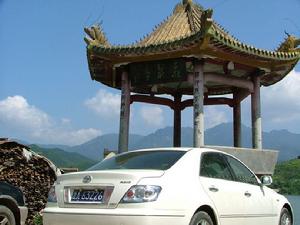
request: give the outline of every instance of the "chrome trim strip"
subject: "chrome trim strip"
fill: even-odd
[[[262,217],[276,217],[279,215],[275,214],[234,214],[230,215],[220,215],[220,218],[247,218]]]
[[[42,213],[46,214],[50,214],[63,215],[73,215],[75,214],[80,216],[85,215],[89,216],[90,215],[107,216],[122,216],[127,216],[134,217],[132,216],[141,217],[146,217],[150,216],[155,217],[185,217],[185,215],[147,215],[131,214],[102,214],[94,213],[96,214],[90,213],[80,213],[82,214],[77,213],[73,213],[67,212],[68,213],[60,212],[53,212],[45,211]]]

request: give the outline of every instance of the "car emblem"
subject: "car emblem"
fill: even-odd
[[[93,178],[89,175],[87,175],[83,178],[82,182],[85,183],[90,183],[92,179]]]

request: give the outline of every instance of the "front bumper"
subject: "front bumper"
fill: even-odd
[[[20,213],[20,219],[21,225],[25,225],[25,222],[27,218],[28,212],[28,211],[27,207],[19,207]]]
[[[189,222],[182,212],[176,211],[162,210],[154,210],[122,209],[86,209],[52,208],[46,208],[43,213],[43,225],[80,225],[84,224],[95,225],[156,225],[154,224],[161,225],[185,225],[189,223]]]

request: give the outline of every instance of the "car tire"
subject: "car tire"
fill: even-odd
[[[16,224],[13,212],[7,207],[5,206],[1,206],[0,204],[0,224],[3,225],[16,225]]]
[[[214,225],[214,224],[211,218],[208,214],[209,213],[203,212],[205,211],[202,211],[195,213],[191,220],[190,224],[188,225]]]
[[[279,225],[292,225],[292,219],[291,214],[287,208],[283,208],[281,212],[280,217]]]

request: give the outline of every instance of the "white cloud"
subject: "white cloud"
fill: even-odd
[[[71,120],[68,118],[62,118],[61,121],[61,123],[66,125],[71,123]]]
[[[71,121],[63,117],[59,123],[57,123],[46,113],[34,106],[29,104],[26,99],[22,96],[18,96],[8,97],[5,99],[0,101],[0,124],[8,129],[14,133],[18,133],[24,138],[40,143],[45,143],[66,144],[73,145],[80,144],[93,138],[101,134],[100,131],[92,128],[75,130],[70,127]]]
[[[18,95],[13,97],[9,97],[4,100],[0,101],[0,120],[5,120],[5,122],[9,123],[13,126],[21,128],[37,129],[38,130],[42,129],[51,125],[50,117],[45,113],[34,106],[29,105],[27,101],[24,97]]]
[[[273,123],[281,124],[286,123],[300,121],[300,100],[299,96],[300,90],[300,72],[294,70],[284,79],[278,83],[270,87],[262,88],[262,101],[263,115],[265,119]]]
[[[105,90],[99,90],[95,96],[86,100],[84,104],[91,110],[95,112],[97,114],[103,117],[109,118],[114,117],[119,115],[120,111],[120,106],[121,98],[119,94],[115,94],[108,92]]]
[[[219,106],[207,106],[209,107],[205,107],[205,111],[204,115],[205,119],[205,129],[208,129],[213,127],[222,123],[225,123],[229,121],[225,112],[225,110],[219,110],[217,107]],[[224,107],[223,105],[222,107]]]
[[[140,110],[140,114],[142,118],[145,122],[148,125],[154,127],[158,127],[163,125],[164,119],[163,115],[163,111],[160,107],[156,106],[142,106]]]

